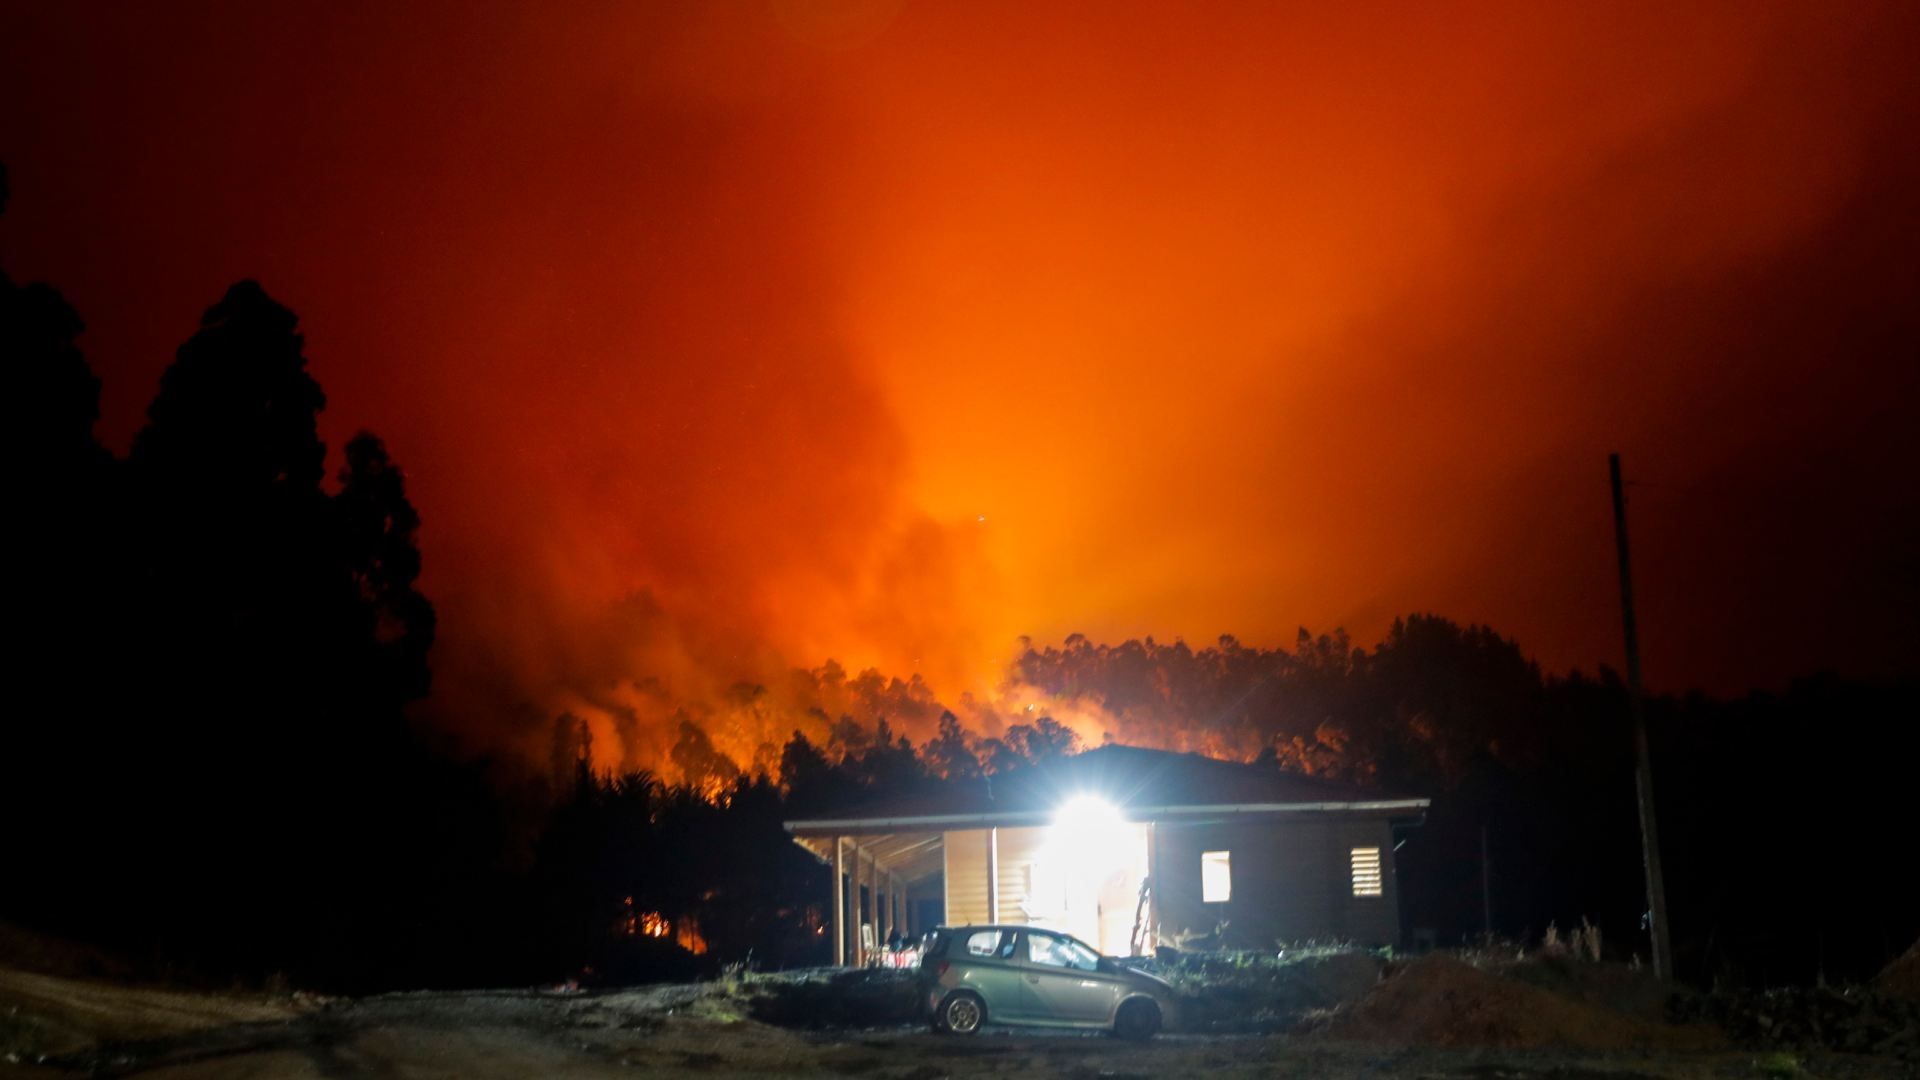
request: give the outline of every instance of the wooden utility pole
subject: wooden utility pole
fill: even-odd
[[[1657,979],[1666,980],[1672,978],[1672,947],[1658,838],[1653,783],[1644,708],[1639,651],[1631,575],[1625,502],[1619,454],[1609,454],[1609,461],[1619,568],[1629,702],[1636,754],[1636,781],[1651,934],[1653,967]]]

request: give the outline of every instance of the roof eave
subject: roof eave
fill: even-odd
[[[1343,801],[1185,805],[1122,808],[1121,814],[1127,821],[1148,821],[1325,814],[1367,814],[1424,813],[1430,805],[1430,799],[1382,799]],[[783,822],[785,829],[796,834],[837,835],[904,830],[954,830],[1048,824],[1054,816],[1051,811],[1023,810],[891,817],[808,819]]]

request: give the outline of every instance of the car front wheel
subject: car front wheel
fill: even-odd
[[[948,997],[943,1004],[937,1018],[939,1026],[952,1033],[963,1035],[975,1034],[984,1022],[985,1014],[984,1004],[978,996],[968,992],[958,992]]]
[[[1126,1002],[1122,1005],[1115,1019],[1114,1034],[1122,1038],[1139,1041],[1152,1038],[1161,1028],[1161,1016],[1159,1008],[1150,1001],[1139,999]]]

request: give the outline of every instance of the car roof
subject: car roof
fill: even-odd
[[[970,924],[955,926],[938,926],[933,929],[935,933],[945,932],[949,933],[993,931],[1016,931],[1041,933],[1076,940],[1080,940],[1069,932],[1030,924],[1016,924],[997,923],[993,924]]]

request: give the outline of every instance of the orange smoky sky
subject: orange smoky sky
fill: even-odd
[[[1910,674],[1919,644],[1915,460],[1920,9],[1910,4],[1461,4],[943,3],[88,5],[0,2],[0,150],[14,182],[0,237],[9,274],[58,284],[89,323],[82,345],[105,382],[102,435],[124,449],[173,350],[230,280],[251,275],[301,314],[332,446],[364,426],[388,439],[423,514],[427,589],[441,612],[434,707],[471,732],[522,740],[569,702],[708,699],[827,660],[922,680],[943,699],[994,692],[1020,634],[1287,644],[1300,624],[1372,642],[1396,614],[1423,610],[1495,625],[1555,670],[1619,662],[1606,452],[1627,461],[1648,677],[1656,689],[1744,690],[1826,667],[1857,675]]]

